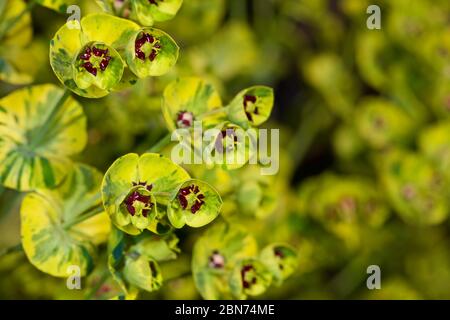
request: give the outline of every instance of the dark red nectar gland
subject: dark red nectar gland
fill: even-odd
[[[177,115],[177,126],[180,128],[187,128],[192,126],[194,119],[194,117],[192,113],[187,111],[179,111]]]
[[[215,142],[215,150],[221,153],[233,150],[235,146],[238,142],[238,138],[234,129],[225,129],[227,130],[222,130],[219,134]]]
[[[204,200],[205,198],[204,194],[200,193],[199,187],[194,185],[189,186],[184,188],[181,188],[177,196],[179,203],[183,210],[187,210],[190,204],[190,210],[193,215],[198,211],[199,211],[205,202]]]
[[[249,121],[253,121],[253,118],[252,113],[256,114],[257,115],[259,111],[258,112],[258,107],[254,106],[254,103],[255,105],[257,99],[256,96],[250,95],[245,95],[244,98],[243,103],[245,112],[247,117]]]
[[[136,212],[136,210],[134,206],[134,202],[137,201],[141,202],[145,205],[145,209],[142,210],[142,216],[147,217],[154,204],[151,202],[151,198],[150,195],[144,195],[139,191],[141,190],[136,190],[127,196],[127,197],[123,203],[124,203],[130,215],[134,216]],[[144,187],[147,191],[151,191],[152,189],[152,184],[148,185],[144,182],[139,182],[137,183],[133,182],[133,186],[140,186]]]
[[[254,275],[254,274],[249,277],[248,274],[250,274],[250,272],[254,273],[255,269],[252,265],[244,265],[241,270],[241,274],[242,284],[245,289],[251,288],[249,287],[257,283],[257,279]]]
[[[156,58],[159,52],[162,47],[158,39],[148,33],[143,33],[142,36],[135,41],[135,56],[139,59],[145,62],[146,56],[147,53],[150,61],[154,61]],[[143,46],[147,44],[150,44],[145,47]]]
[[[112,58],[109,54],[108,49],[101,49],[94,46],[88,47],[78,56],[80,60],[85,61],[81,65],[85,70],[95,76],[96,76],[99,68],[102,72],[106,70]]]
[[[224,267],[225,263],[225,258],[220,254],[218,250],[214,250],[209,258],[209,265],[211,268],[220,269]]]

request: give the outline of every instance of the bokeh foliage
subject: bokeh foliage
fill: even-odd
[[[140,298],[191,299],[206,297],[242,297],[248,294],[230,277],[202,271],[208,263],[204,241],[215,251],[225,244],[216,238],[224,220],[237,227],[227,236],[237,234],[238,244],[249,243],[245,248],[226,246],[223,256],[232,255],[228,266],[233,274],[235,252],[247,250],[246,256],[261,257],[270,264],[255,269],[273,268],[273,243],[290,243],[285,252],[295,251],[298,257],[291,278],[280,286],[273,285],[258,298],[307,299],[311,298],[418,299],[450,298],[450,226],[448,217],[450,208],[449,168],[450,132],[450,3],[445,0],[377,0],[185,0],[173,20],[150,18],[145,24],[138,14],[130,13],[133,22],[163,30],[173,37],[181,49],[177,64],[164,76],[139,79],[134,85],[98,99],[88,99],[76,96],[66,104],[76,111],[78,103],[83,106],[88,132],[86,148],[78,154],[83,135],[71,150],[67,144],[50,155],[57,158],[62,154],[65,166],[72,167],[72,161],[82,161],[104,173],[118,157],[131,152],[144,152],[165,135],[174,103],[161,112],[161,97],[169,98],[176,89],[168,85],[180,77],[199,77],[214,86],[211,108],[228,104],[240,92],[257,84],[274,88],[275,102],[270,119],[261,127],[281,129],[280,172],[274,176],[258,176],[258,168],[249,166],[231,171],[195,165],[185,167],[189,175],[215,187],[223,200],[221,215],[215,225],[198,229],[184,228],[177,231],[178,241],[163,236],[150,239],[151,252],[137,239],[110,237],[108,245],[101,241],[95,260],[109,263],[98,264],[86,280],[86,289],[81,292],[65,290],[65,280],[49,277],[32,266],[21,251],[0,257],[0,297],[5,298],[84,298],[86,292],[92,298],[115,297],[125,290],[131,299],[137,286],[159,291],[141,293]],[[66,16],[40,6],[23,16],[15,29],[3,35],[1,24],[8,19],[0,5],[0,98],[31,83],[61,85],[51,69],[47,54],[47,43],[65,22]],[[5,187],[0,197],[0,246],[6,248],[20,242],[19,208],[21,202],[42,201],[38,193],[23,194]],[[374,263],[382,269],[382,290],[370,291],[366,288],[366,268]],[[382,10],[381,30],[368,30],[366,8],[371,4],[378,4]],[[83,16],[102,11],[96,2],[78,0]],[[128,249],[123,257],[114,257],[114,248],[123,245]],[[119,283],[103,277],[108,268]],[[46,182],[39,175],[33,182],[33,188]],[[0,112],[0,132],[6,128]],[[9,177],[11,187],[21,179]],[[150,283],[142,282],[140,276],[153,279]],[[170,157],[170,147],[161,152]],[[264,284],[266,272],[259,272]],[[60,218],[64,211],[51,213]],[[72,135],[69,127],[62,135]],[[149,267],[149,261],[155,261],[154,268]],[[84,118],[77,125],[85,127]],[[42,1],[51,7],[51,1]]]

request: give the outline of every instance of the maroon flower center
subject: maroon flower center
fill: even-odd
[[[128,195],[124,202],[123,202],[126,207],[128,212],[134,217],[136,210],[133,204],[137,201],[142,203],[145,205],[145,209],[142,210],[142,214],[145,218],[153,207],[154,204],[151,201],[151,196],[149,195],[142,194],[143,190],[137,189]],[[147,185],[146,182],[139,182],[137,183],[133,182],[133,186],[140,186],[144,188],[148,191],[152,191],[152,185]]]
[[[218,250],[214,250],[209,258],[209,265],[211,268],[220,269],[224,267],[225,261],[224,257],[220,254]]]
[[[255,269],[252,265],[244,265],[241,270],[242,286],[246,289],[250,288],[251,285],[256,284],[257,280],[257,279],[254,273]]]
[[[163,0],[148,0],[150,4],[152,4],[158,6],[158,2],[160,1],[161,2],[165,1]]]
[[[245,112],[247,117],[249,121],[253,121],[253,117],[252,113],[256,114],[256,116],[259,112],[258,107],[255,106],[256,100],[257,100],[256,96],[250,95],[245,95],[244,98],[243,103]]]
[[[280,248],[275,248],[274,251],[274,255],[281,261],[283,258],[284,260],[285,255],[284,254]],[[282,269],[283,271],[284,267],[281,262],[279,264],[278,262],[278,266],[281,271]]]
[[[178,194],[178,199],[179,203],[183,209],[184,210],[188,209],[188,208],[190,204],[190,210],[192,214],[194,214],[201,209],[201,208],[205,202],[204,201],[205,197],[203,193],[200,193],[198,186],[196,186],[192,184],[192,185],[188,186],[184,188],[181,188]]]
[[[191,127],[194,119],[194,117],[192,113],[187,111],[179,111],[177,115],[177,126],[181,128],[184,128]]]
[[[222,153],[226,151],[226,150],[230,151],[233,150],[238,141],[238,138],[236,132],[232,129],[227,129],[221,131],[218,136],[215,143],[215,147],[216,151],[218,151]]]
[[[154,61],[162,47],[161,46],[158,39],[148,33],[143,33],[142,36],[135,41],[135,56],[139,59],[145,62],[146,56],[147,53],[150,61]],[[143,46],[150,43],[150,50],[147,45],[147,49]],[[149,53],[147,52],[150,51]]]
[[[96,77],[98,69],[105,71],[109,64],[112,58],[109,54],[108,49],[101,49],[94,46],[90,47],[89,46],[79,55],[79,59],[82,60],[81,66],[87,71]]]

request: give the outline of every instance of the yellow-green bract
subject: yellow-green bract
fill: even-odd
[[[91,14],[82,18],[80,23],[72,21],[65,24],[57,31],[50,43],[50,62],[53,70],[60,81],[71,90],[81,96],[91,98],[100,98],[115,90],[119,90],[134,84],[139,77],[158,76],[167,72],[176,63],[178,56],[178,47],[173,39],[161,30],[151,28],[143,29],[137,24],[129,20],[105,14]],[[143,61],[137,58],[136,45],[137,37],[146,33],[152,34],[153,43],[158,43],[157,54],[153,52],[153,46],[149,48],[150,52],[146,52]]]

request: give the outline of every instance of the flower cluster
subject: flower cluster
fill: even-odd
[[[239,225],[222,223],[215,225],[206,231],[204,235],[198,239],[194,247],[193,260],[192,266],[194,278],[197,288],[205,299],[244,299],[250,296],[260,295],[267,291],[272,283],[279,285],[293,273],[297,266],[297,255],[294,249],[283,244],[272,244],[265,247],[258,253],[256,240]]]
[[[81,96],[92,98],[103,97],[112,91],[121,89],[135,83],[138,78],[163,75],[169,71],[177,61],[179,48],[173,39],[163,31],[150,27],[142,28],[137,24],[129,20],[105,14],[91,14],[81,19],[81,28],[73,28],[66,24],[59,29],[50,43],[50,58],[51,65],[58,79],[71,90]],[[131,73],[125,71],[131,69]]]

